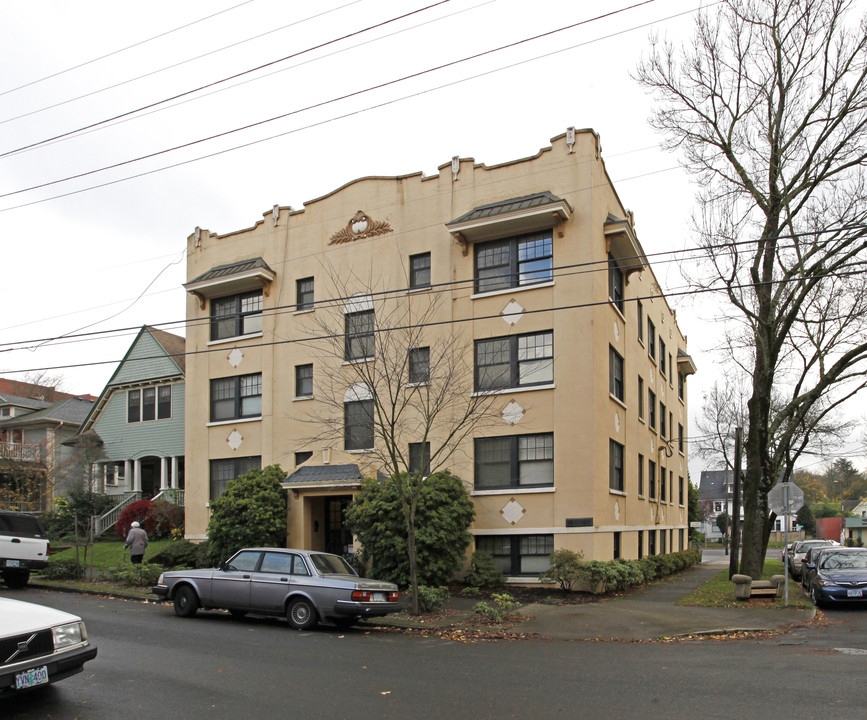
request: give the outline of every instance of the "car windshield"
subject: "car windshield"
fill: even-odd
[[[821,565],[823,569],[867,569],[867,552],[862,553],[834,553],[822,556]]]
[[[355,575],[356,573],[348,563],[340,556],[325,554],[311,554],[310,558],[317,571],[322,574],[344,574]]]

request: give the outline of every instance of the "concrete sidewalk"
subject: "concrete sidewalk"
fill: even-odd
[[[725,632],[773,630],[811,619],[816,611],[791,608],[775,609],[764,608],[745,602],[743,607],[723,608],[688,607],[674,605],[678,600],[688,595],[728,566],[728,557],[703,563],[669,580],[651,585],[624,597],[610,598],[594,603],[558,606],[537,604],[524,606],[520,612],[533,618],[513,629],[559,640],[608,640],[637,641],[668,637]],[[796,586],[790,588],[790,592],[801,592]]]

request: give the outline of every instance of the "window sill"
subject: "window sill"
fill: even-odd
[[[502,395],[513,393],[520,393],[538,390],[548,390],[555,389],[555,383],[544,385],[539,385],[524,387],[508,388],[499,390],[477,391],[472,393],[472,397]]]
[[[617,306],[616,302],[609,297],[609,303],[612,308],[617,314],[621,320],[625,325],[626,319],[624,314],[622,310]]]
[[[408,388],[412,388],[428,386],[431,383],[428,381],[422,381],[420,382],[411,382],[405,383],[404,387]]]
[[[293,311],[293,315],[307,314],[315,312],[315,308],[314,307],[310,307],[310,308],[299,309],[295,311]]]
[[[308,395],[306,396],[297,396],[292,398],[291,401],[292,402],[307,401],[315,399],[313,395]]]
[[[610,393],[609,394],[609,398],[617,404],[621,406],[624,410],[628,410],[628,408],[623,400],[622,400],[615,395]]]
[[[477,293],[471,294],[470,299],[473,300],[498,296],[506,294],[512,294],[529,290],[552,287],[555,285],[555,281],[550,281],[527,285],[512,287],[500,290],[491,291],[482,293]]]
[[[343,366],[348,366],[352,365],[361,364],[374,361],[376,357],[370,356],[372,357],[361,358],[348,360],[344,360],[342,363]]]
[[[243,423],[258,422],[262,420],[262,415],[255,417],[216,421],[207,422],[206,427],[215,427]]]
[[[232,343],[244,340],[254,339],[263,337],[263,332],[259,330],[259,332],[213,340],[208,341],[207,345],[208,347],[221,344]]]
[[[374,452],[374,448],[372,446],[371,448],[361,449],[355,449],[343,450],[348,454],[362,454]]]
[[[618,490],[611,488],[609,488],[609,494],[624,497],[628,497],[628,494],[624,491]]]
[[[532,488],[512,487],[499,489],[481,490],[472,490],[469,495],[474,497],[485,496],[510,495],[519,494],[546,493],[552,493],[556,491],[555,486],[541,486]]]
[[[407,288],[407,294],[412,294],[431,291],[432,287],[431,285],[422,286],[413,288]]]

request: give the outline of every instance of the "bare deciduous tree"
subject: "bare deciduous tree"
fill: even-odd
[[[339,274],[328,267],[326,274],[334,280],[333,301],[318,305],[309,318],[310,339],[304,343],[313,349],[320,361],[315,363],[318,409],[308,418],[314,430],[310,442],[353,441],[347,434],[347,405],[361,405],[373,443],[365,452],[372,465],[396,482],[406,525],[413,613],[418,613],[418,590],[416,556],[416,510],[425,477],[447,467],[457,453],[464,452],[474,432],[492,421],[492,395],[474,392],[473,345],[471,335],[449,322],[449,313],[443,311],[442,296],[435,290],[418,293],[376,293],[374,288],[386,284],[355,276],[338,280]]]
[[[770,528],[767,495],[782,468],[792,468],[814,428],[864,387],[867,370],[867,182],[867,22],[854,26],[848,14],[853,4],[847,0],[730,0],[700,14],[692,42],[681,48],[657,43],[638,69],[637,78],[660,102],[650,122],[665,135],[667,148],[682,152],[684,164],[700,185],[694,224],[705,254],[707,274],[695,280],[701,287],[722,289],[730,303],[738,330],[733,336],[732,359],[750,375],[745,455],[743,552],[740,572],[759,578]]]

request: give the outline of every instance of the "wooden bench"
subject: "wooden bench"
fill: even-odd
[[[774,575],[770,581],[764,580],[754,580],[749,576],[738,574],[732,575],[732,580],[735,585],[735,595],[736,599],[748,600],[753,598],[760,599],[775,599],[782,596],[785,580],[785,576],[781,575]]]

